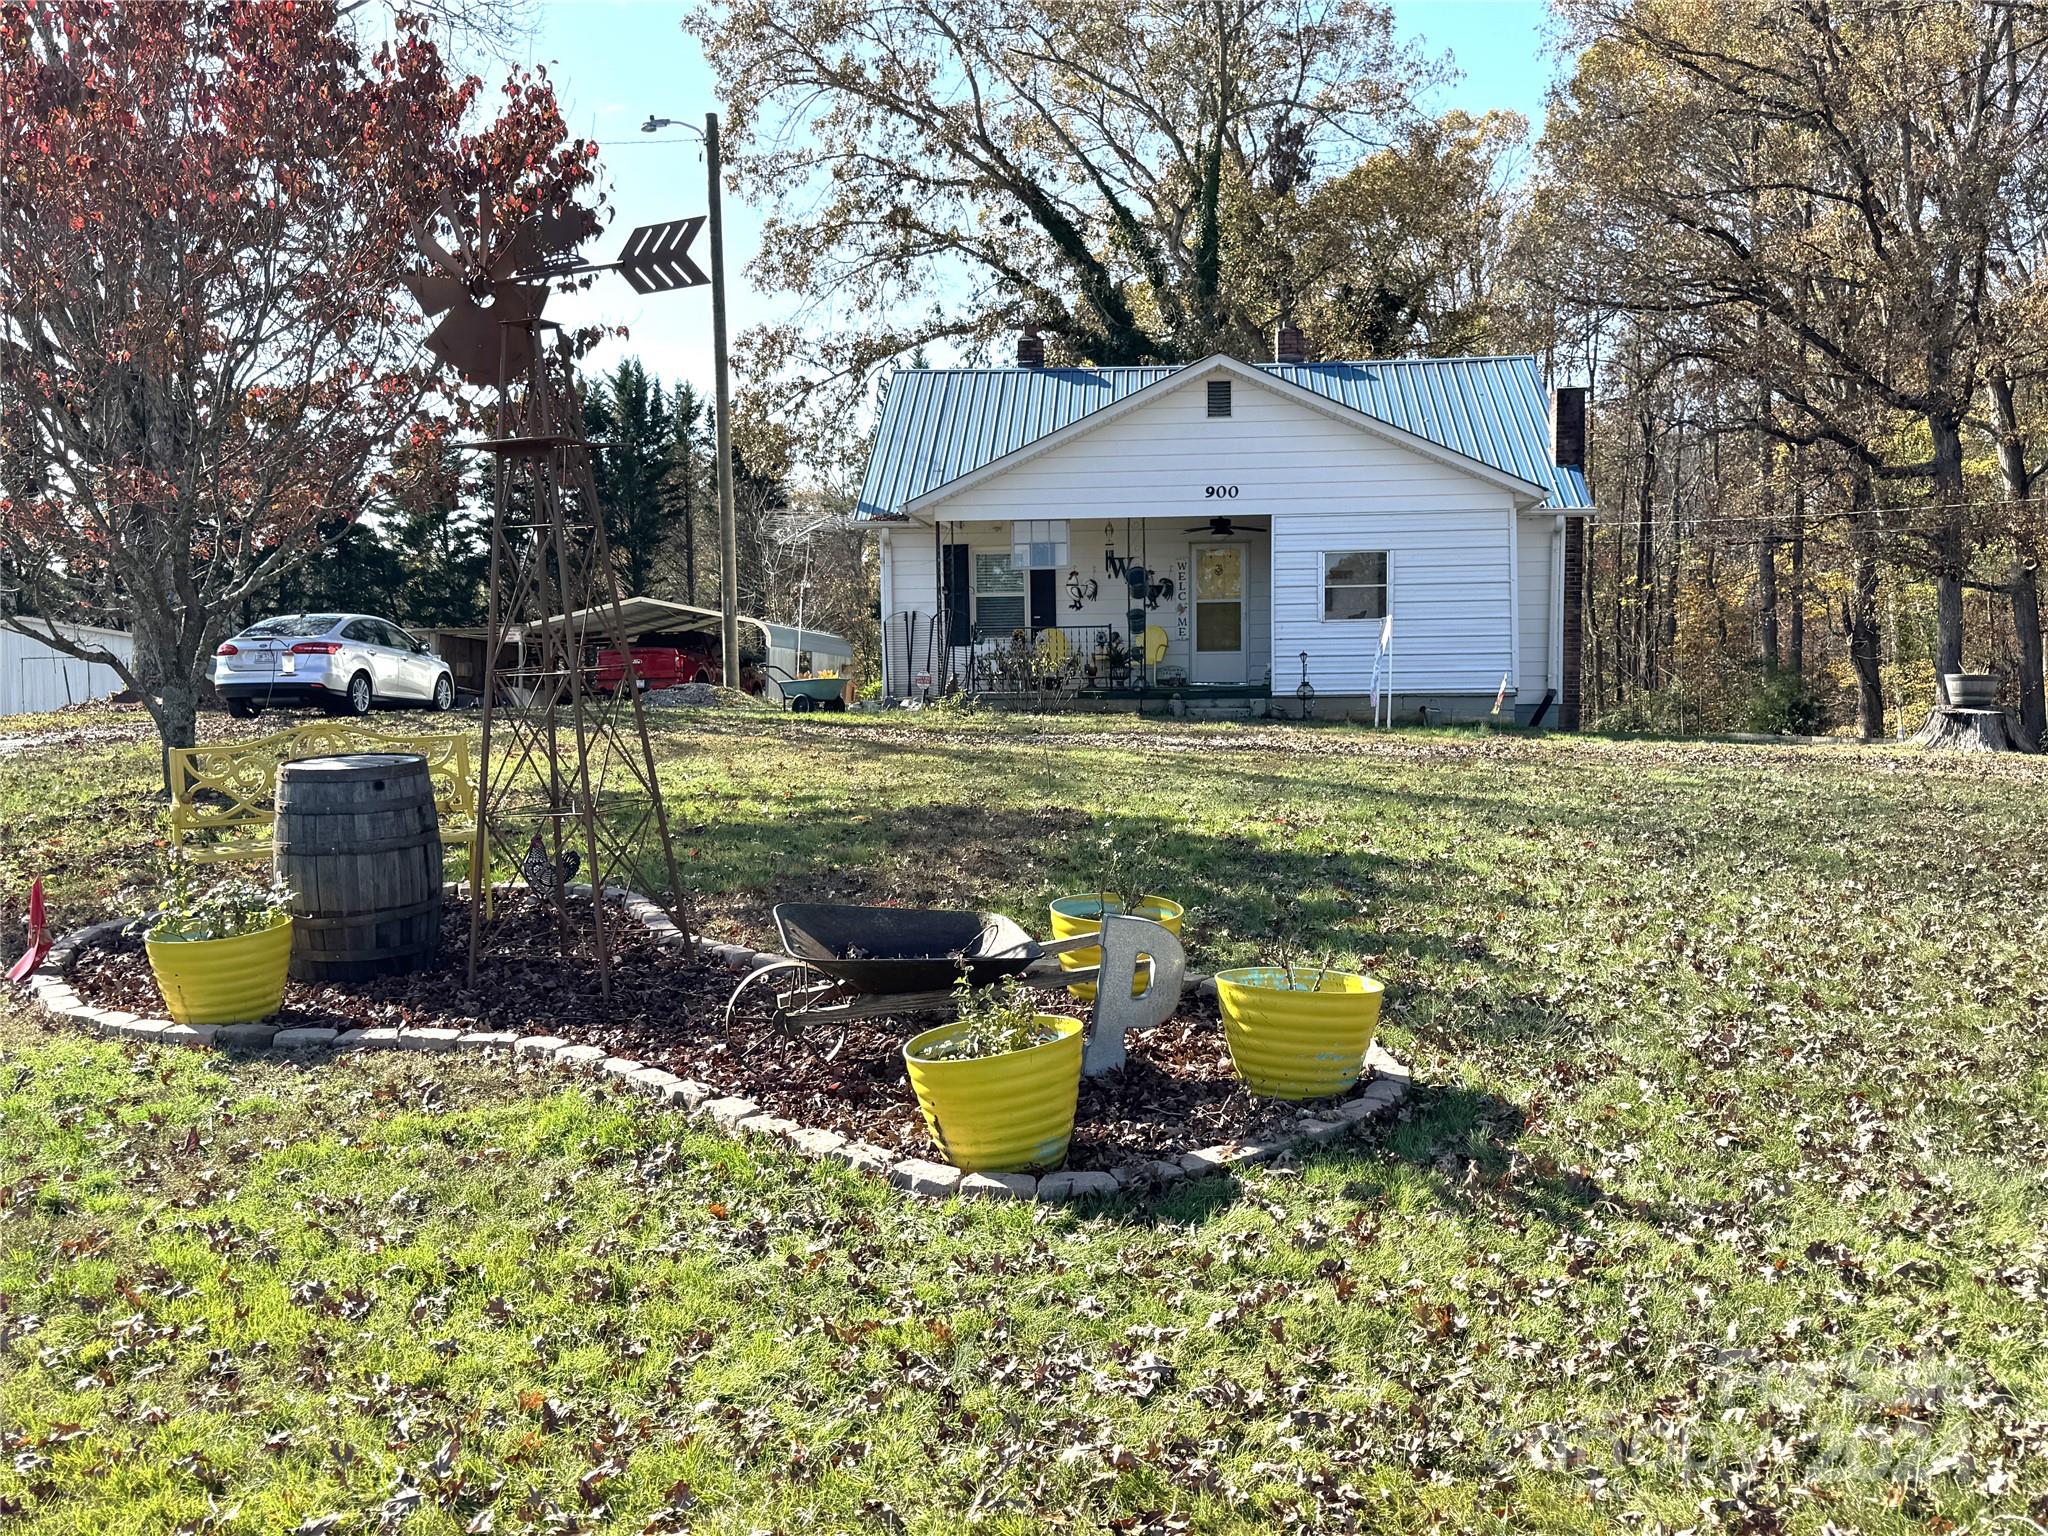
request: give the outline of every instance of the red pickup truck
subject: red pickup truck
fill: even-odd
[[[643,690],[661,689],[693,682],[720,683],[721,667],[711,654],[677,646],[636,646],[630,648],[634,669]],[[596,687],[601,691],[617,692],[622,685],[625,673],[624,659],[617,649],[603,649],[597,655]]]

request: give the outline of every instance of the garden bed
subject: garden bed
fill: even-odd
[[[759,1105],[766,1112],[906,1157],[934,1156],[906,1077],[900,1044],[930,1019],[882,1018],[781,1030],[763,1027],[726,1032],[723,1009],[739,977],[707,958],[691,959],[622,915],[609,1002],[590,967],[560,961],[551,919],[527,898],[501,899],[497,941],[476,990],[466,986],[469,910],[463,901],[447,903],[437,964],[427,972],[352,983],[290,983],[275,1025],[282,1029],[452,1029],[555,1036],[645,1063]],[[1231,1068],[1218,1016],[1190,1000],[1167,1024],[1126,1036],[1129,1061],[1120,1071],[1082,1083],[1068,1169],[1105,1172],[1223,1144],[1287,1141],[1307,1106],[1253,1099]],[[85,1003],[154,1016],[163,1008],[138,935],[81,950],[71,980]],[[1054,1010],[1069,1000],[1050,993]]]

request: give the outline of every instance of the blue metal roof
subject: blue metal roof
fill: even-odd
[[[900,369],[893,375],[859,499],[859,518],[896,514],[906,503],[1182,370],[1162,366],[1111,368]],[[1508,356],[1252,365],[1273,376],[1548,490],[1552,507],[1589,507],[1591,502],[1582,471],[1554,464],[1549,427],[1549,397],[1534,357]]]

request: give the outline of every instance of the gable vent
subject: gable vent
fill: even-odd
[[[1229,379],[1210,380],[1207,385],[1207,416],[1212,418],[1232,416],[1232,383]]]

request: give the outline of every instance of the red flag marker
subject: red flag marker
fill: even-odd
[[[28,921],[28,948],[7,973],[7,980],[14,982],[21,982],[40,964],[51,948],[46,918],[42,879],[32,881],[29,898]]]

